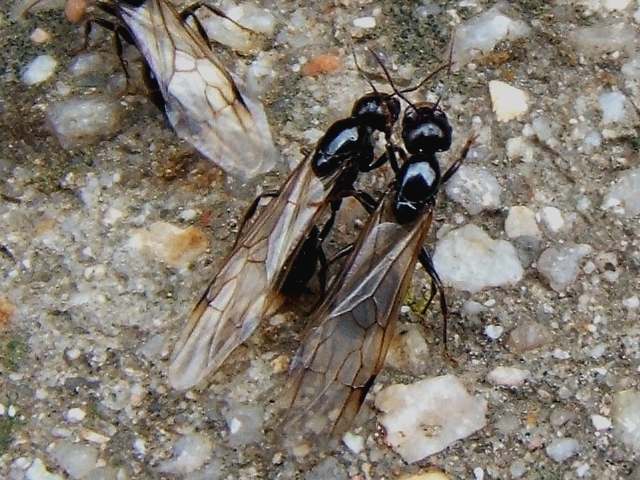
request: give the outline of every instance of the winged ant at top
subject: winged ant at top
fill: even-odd
[[[394,149],[404,160],[393,181],[359,235],[341,271],[332,282],[323,300],[310,316],[299,347],[291,364],[289,376],[279,404],[286,412],[282,426],[285,445],[296,453],[309,440],[315,444],[323,440],[331,442],[350,427],[377,375],[383,366],[402,304],[411,280],[416,262],[421,262],[433,281],[430,302],[438,291],[445,324],[447,312],[442,284],[424,244],[431,224],[437,195],[441,186],[450,179],[467,156],[476,136],[468,139],[458,159],[442,174],[436,153],[449,150],[452,142],[452,128],[445,113],[438,104],[426,102],[415,104],[409,103],[403,117],[401,131],[406,153],[398,147]]]
[[[203,7],[231,21],[223,12],[206,4],[196,3],[179,13],[168,0],[106,0],[97,2],[98,8],[116,18],[115,22],[100,18],[88,20],[86,30],[87,36],[93,22],[115,31],[118,54],[122,53],[121,39],[136,46],[141,53],[152,75],[152,81],[161,94],[154,97],[154,102],[163,104],[167,119],[177,134],[225,171],[233,180],[241,185],[258,175],[272,170],[276,164],[277,156],[262,103],[246,89],[242,81],[227,69],[212,51],[205,32],[194,13]],[[193,19],[192,26],[185,22],[189,18]],[[241,29],[247,28],[236,24]]]
[[[390,150],[375,159],[373,132],[382,132],[388,144],[392,128],[401,112],[397,95],[374,91],[355,101],[349,117],[334,122],[318,142],[313,152],[306,156],[290,174],[269,203],[255,214],[255,218],[241,230],[234,246],[223,261],[206,291],[192,312],[174,348],[168,371],[169,385],[180,390],[191,388],[219,368],[232,351],[245,341],[261,321],[276,311],[284,299],[282,294],[309,280],[313,274],[318,260],[323,261],[321,244],[332,226],[343,197],[353,195],[366,205],[372,203],[372,199],[362,192],[354,192],[354,184],[360,172],[367,172],[384,164],[389,157]],[[328,209],[331,214],[320,231],[317,226]],[[250,214],[256,210],[259,197],[249,209]]]

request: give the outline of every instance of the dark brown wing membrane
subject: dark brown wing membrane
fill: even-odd
[[[296,447],[309,438],[325,437],[330,438],[343,433],[350,426],[375,377],[382,367],[392,336],[400,305],[406,294],[418,256],[432,219],[430,210],[413,223],[399,226],[392,213],[392,195],[387,194],[363,231],[340,277],[333,282],[325,300],[310,319],[310,323],[291,367],[290,377],[286,385],[281,404],[288,410],[283,432],[289,446]]]
[[[207,291],[192,313],[175,346],[168,372],[168,382],[174,388],[180,390],[191,388],[219,367],[232,351],[247,339],[261,320],[277,307],[280,299],[279,291],[286,276],[281,273],[288,271],[306,237],[326,206],[334,176],[320,180],[313,172],[309,162],[306,158],[288,177],[279,196],[273,199],[245,231],[211,283]],[[339,169],[334,175],[341,175]]]

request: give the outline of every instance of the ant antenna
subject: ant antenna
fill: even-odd
[[[357,57],[355,50],[355,47],[350,37],[349,38],[349,43],[352,53],[352,57],[353,55],[355,65],[358,71],[363,77],[370,86],[371,87],[373,92],[378,93],[377,89],[376,89],[371,80],[367,74],[360,66],[358,62]]]

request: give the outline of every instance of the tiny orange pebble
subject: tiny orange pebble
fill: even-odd
[[[83,18],[88,6],[86,0],[67,0],[65,7],[65,14],[67,19],[72,23],[76,23],[80,22]]]
[[[4,326],[9,323],[14,315],[16,310],[16,306],[6,297],[0,294],[0,325]]]
[[[341,62],[339,58],[332,54],[327,53],[318,55],[314,58],[301,69],[304,76],[315,76],[321,74],[331,74],[337,71],[341,67]]]

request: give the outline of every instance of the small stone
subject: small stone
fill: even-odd
[[[606,430],[612,427],[612,423],[610,419],[601,415],[595,414],[591,416],[592,424],[596,430],[600,431],[601,430]]]
[[[176,475],[185,475],[199,469],[211,457],[213,449],[213,445],[208,436],[200,433],[193,433],[184,436],[175,444],[172,458],[159,463],[159,472]]]
[[[514,238],[526,236],[537,238],[541,238],[541,233],[538,227],[535,213],[530,209],[524,206],[515,206],[510,208],[505,223],[505,231],[508,237]]]
[[[511,331],[507,342],[507,346],[520,353],[539,348],[548,342],[550,338],[550,335],[546,327],[534,322],[525,322]]]
[[[82,409],[78,408],[72,408],[64,413],[64,419],[69,423],[79,423],[85,418],[86,414]]]
[[[636,34],[633,22],[621,21],[616,23],[604,22],[599,22],[594,26],[574,28],[568,35],[568,39],[574,47],[576,54],[592,58],[599,57],[604,54],[618,51],[630,54],[634,54],[635,50]]]
[[[501,12],[500,6],[495,6],[490,9],[457,26],[453,43],[452,61],[454,62],[454,69],[460,69],[473,59],[489,54],[498,43],[505,40],[512,41],[529,34],[531,29],[525,22],[511,18]]]
[[[31,63],[27,65],[21,74],[21,80],[28,85],[33,85],[41,83],[49,79],[53,74],[58,64],[57,60],[50,55],[40,55],[34,59]]]
[[[375,403],[376,407],[384,412],[379,419],[386,432],[385,440],[407,463],[413,463],[442,450],[456,441],[466,437],[485,426],[487,404],[483,398],[469,395],[460,381],[453,374],[420,381],[409,385],[393,385],[384,389],[376,396]]]
[[[570,358],[570,353],[564,350],[557,348],[555,349],[554,349],[552,353],[552,357],[558,360],[565,360]]]
[[[16,306],[9,300],[9,298],[1,294],[0,295],[0,327],[4,326],[10,323],[14,316],[16,310]]]
[[[532,144],[523,136],[516,137],[508,139],[506,143],[506,152],[507,156],[510,160],[519,159],[526,163],[533,162],[535,150]]]
[[[640,453],[640,393],[631,389],[618,392],[614,396],[612,408],[612,417],[614,429],[614,435],[635,453]]]
[[[231,447],[235,447],[247,445],[253,443],[259,444],[262,440],[262,434],[264,418],[264,409],[259,406],[246,405],[230,403],[228,407],[224,408],[222,412],[229,430],[228,443]]]
[[[350,432],[348,432],[343,436],[342,440],[345,445],[352,453],[357,454],[364,450],[364,439],[361,435],[357,435]]]
[[[495,385],[510,387],[518,387],[531,377],[530,371],[513,367],[495,367],[487,376],[487,380],[491,383]]]
[[[83,443],[73,443],[67,440],[62,440],[54,443],[50,451],[51,458],[71,477],[76,479],[85,478],[89,478],[88,473],[95,468],[98,456],[98,450]]]
[[[552,426],[557,428],[567,423],[568,422],[576,420],[578,416],[577,416],[576,412],[569,410],[560,408],[553,411],[550,416],[549,420]]]
[[[395,334],[392,339],[385,361],[386,364],[397,370],[415,375],[424,374],[429,368],[429,362],[425,360],[429,357],[429,348],[423,335],[417,325],[406,324],[402,326],[402,331]]]
[[[46,468],[43,462],[39,458],[35,458],[25,473],[25,480],[63,480],[62,476],[49,472]]]
[[[527,471],[526,465],[523,460],[518,459],[511,464],[510,469],[510,474],[512,479],[517,479],[522,478]]]
[[[37,28],[31,33],[30,38],[30,40],[37,44],[47,43],[50,39],[51,41],[51,35],[45,30],[41,28]]]
[[[629,310],[637,309],[639,305],[640,307],[640,300],[637,296],[633,296],[623,300],[622,302],[623,306]]]
[[[581,244],[566,244],[555,247],[550,247],[542,253],[537,263],[537,269],[549,282],[552,289],[558,292],[562,291],[575,282],[578,276],[579,270],[579,263],[584,257],[590,253],[592,249],[589,245]]]
[[[564,220],[560,211],[560,210],[555,207],[546,207],[541,210],[541,212],[535,217],[540,221],[544,223],[548,230],[552,232],[556,232],[560,230],[564,225]]]
[[[139,230],[129,239],[129,246],[144,252],[148,255],[173,266],[185,268],[208,248],[209,244],[205,233],[193,226],[183,229],[164,222],[160,221],[155,223],[147,230]]]
[[[621,178],[611,186],[604,198],[601,208],[605,210],[610,209],[619,214],[629,217],[640,214],[640,168],[625,171]]]
[[[462,165],[446,185],[446,192],[449,198],[456,202],[461,204],[471,215],[475,215],[485,210],[497,210],[500,206],[500,197],[502,189],[495,177],[484,169],[474,166]]]
[[[502,240],[494,240],[480,228],[474,225],[467,225],[459,229],[448,232],[437,244],[433,257],[434,264],[444,282],[452,284],[455,288],[473,293],[477,292],[487,287],[510,285],[517,283],[523,277],[523,269],[520,263],[515,249],[509,242]]]
[[[500,338],[502,335],[504,331],[504,327],[503,327],[499,325],[487,325],[484,330],[485,335],[492,340],[496,340]]]
[[[68,20],[72,23],[77,23],[81,21],[87,9],[88,5],[86,0],[67,0],[65,6],[65,14]]]
[[[117,101],[111,97],[99,95],[88,95],[54,103],[46,112],[46,122],[49,129],[53,132],[61,147],[68,150],[98,144],[101,140],[110,138],[120,130],[122,123],[122,115],[123,109]]]
[[[552,441],[545,449],[547,455],[560,464],[576,454],[579,446],[578,441],[572,438],[560,438]]]
[[[84,430],[81,435],[83,439],[89,442],[94,443],[99,445],[103,445],[107,443],[110,439],[110,437],[104,435],[94,431],[90,430]]]
[[[473,472],[475,480],[484,480],[484,471],[481,467],[477,467],[473,469]]]
[[[525,113],[528,109],[529,96],[526,92],[501,81],[495,80],[489,82],[489,89],[494,112],[499,122],[507,122]]]
[[[13,418],[16,416],[17,412],[17,410],[15,406],[13,405],[9,405],[9,406],[7,409],[7,416],[11,418]]]
[[[450,478],[443,472],[436,470],[431,470],[431,471],[410,475],[400,477],[396,480],[450,480]]]
[[[376,21],[375,17],[371,16],[367,16],[365,17],[360,17],[353,20],[353,25],[356,27],[360,28],[371,29],[376,27]]]
[[[317,76],[323,74],[329,74],[334,73],[341,67],[341,60],[335,55],[327,53],[318,55],[303,67],[302,72],[304,76]]]
[[[601,93],[598,97],[598,103],[603,113],[601,125],[608,125],[613,123],[631,126],[639,119],[633,106],[624,94],[619,91]]]

